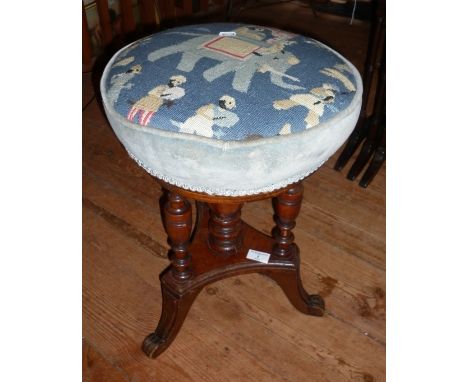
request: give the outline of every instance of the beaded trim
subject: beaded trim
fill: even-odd
[[[323,161],[312,170],[297,176],[291,177],[278,183],[261,188],[246,190],[224,189],[214,189],[199,187],[183,183],[171,177],[162,174],[145,165],[134,155],[127,149],[126,149],[130,157],[141,167],[153,176],[162,180],[172,185],[191,191],[205,193],[209,195],[226,196],[241,196],[252,195],[271,192],[285,187],[291,184],[293,184],[305,178],[314,172],[326,162],[326,160]]]

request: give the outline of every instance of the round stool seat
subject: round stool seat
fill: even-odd
[[[150,173],[166,182],[182,188],[212,195],[233,196],[249,195],[274,191],[302,179],[314,171],[342,145],[354,128],[361,108],[362,86],[361,77],[355,67],[335,51],[313,39],[273,28],[241,24],[216,23],[174,28],[139,40],[121,49],[109,62],[101,80],[101,90],[105,111],[114,131],[132,158]]]

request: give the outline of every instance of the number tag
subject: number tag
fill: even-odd
[[[236,32],[232,31],[229,31],[225,32],[219,32],[219,36],[228,37],[234,37],[236,36]]]
[[[252,260],[267,264],[269,261],[270,254],[268,253],[263,252],[250,249],[247,254],[246,258]]]

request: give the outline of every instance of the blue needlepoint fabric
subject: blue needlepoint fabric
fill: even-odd
[[[325,46],[313,39],[272,28],[252,25],[219,23],[187,26],[168,30],[135,42],[122,50],[114,60],[107,79],[106,96],[113,108],[125,118],[137,125],[170,131],[197,135],[225,141],[237,141],[292,134],[318,126],[343,110],[349,105],[356,92],[356,81],[348,64]]]

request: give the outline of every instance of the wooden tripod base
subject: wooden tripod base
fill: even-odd
[[[300,265],[299,248],[293,242],[294,237],[291,231],[299,211],[302,198],[302,185],[298,184],[273,194],[274,200],[276,226],[273,237],[263,234],[240,219],[240,213],[243,201],[251,201],[255,197],[225,198],[202,196],[197,199],[197,224],[191,239],[191,206],[182,195],[190,192],[170,186],[171,190],[164,205],[164,223],[171,247],[170,256],[172,264],[160,274],[163,301],[161,318],[155,331],[146,337],[142,345],[142,349],[148,357],[154,358],[167,349],[177,335],[193,302],[204,286],[222,279],[246,273],[259,273],[267,276],[276,281],[293,305],[301,312],[315,316],[322,316],[324,312],[324,300],[318,295],[310,295],[304,290],[300,276]],[[251,249],[271,254],[267,264],[247,259],[247,252]],[[216,203],[206,203],[203,199],[211,198]],[[262,197],[271,197],[270,193]]]

